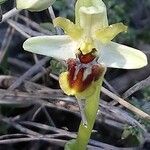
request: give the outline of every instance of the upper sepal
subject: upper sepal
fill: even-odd
[[[107,14],[106,6],[105,5],[102,0],[77,0],[75,7],[75,20],[76,24],[80,26],[81,24],[81,22],[83,18],[81,15],[82,13],[91,15],[94,14],[92,15],[96,14],[94,15],[98,14],[97,17],[97,22],[99,22],[100,27],[101,25],[106,26],[108,25]]]

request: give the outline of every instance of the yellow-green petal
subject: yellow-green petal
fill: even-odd
[[[122,23],[115,23],[117,24],[113,24],[109,26],[102,29],[97,30],[95,33],[96,38],[102,42],[103,43],[108,43],[110,41],[117,35],[121,32],[123,32],[127,31],[127,26],[126,26]]]
[[[16,5],[17,9],[26,9],[30,11],[41,11],[45,9],[46,9],[53,4],[56,0],[16,0]]]
[[[75,40],[77,40],[81,37],[82,33],[82,29],[76,25],[68,19],[60,17],[57,17],[57,18],[53,20],[53,22],[54,26],[58,26],[62,28],[65,32],[65,33]]]
[[[83,13],[88,15],[88,14],[90,15],[95,14],[95,20],[94,18],[91,20],[95,21],[93,23],[94,25],[97,18],[97,22],[95,23],[99,23],[100,28],[102,26],[104,27],[108,25],[107,14],[106,7],[102,0],[79,0],[76,2],[75,9],[75,18],[76,24],[80,26],[83,21],[82,19],[84,19],[86,22],[86,17],[85,15],[85,20],[81,15],[81,10],[82,12],[81,7],[85,8],[84,9],[84,12]],[[87,25],[85,21],[85,26],[82,27],[84,27],[88,25],[88,23]],[[94,9],[95,12],[93,14],[93,7]]]
[[[26,40],[23,45],[24,50],[38,54],[49,56],[54,58],[59,59],[65,60],[71,58],[76,58],[75,56],[76,46],[77,46],[75,42],[71,40],[71,38],[70,37],[66,35],[60,35],[62,36],[55,35],[57,36],[43,36],[33,37]]]
[[[107,67],[117,68],[128,69],[135,69],[143,67],[147,65],[147,58],[145,54],[139,50],[133,48],[120,44],[114,42],[110,42],[107,44],[99,44],[99,42],[97,42],[96,46],[99,51],[99,57],[98,61],[100,64],[104,64]]]

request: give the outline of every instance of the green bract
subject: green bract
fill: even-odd
[[[54,0],[16,0],[16,5],[17,9],[26,9],[30,11],[41,11],[46,9],[50,6],[56,1]]]

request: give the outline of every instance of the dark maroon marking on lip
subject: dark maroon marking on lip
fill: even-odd
[[[85,66],[80,68],[81,69],[76,68],[78,67],[75,59],[71,59],[69,60],[68,61],[68,79],[70,88],[72,88],[76,90],[77,92],[81,92],[85,90],[86,88],[90,86],[90,85],[93,81],[97,81],[100,77],[102,74],[104,70],[104,69],[101,65],[97,64],[90,66],[91,68],[91,73],[87,75],[88,76],[84,79],[83,80],[84,73],[86,70],[88,66],[86,68]]]
[[[92,67],[91,74],[89,74],[83,82],[84,88],[85,90],[93,81],[97,81],[100,77],[102,74],[104,70],[104,69],[101,65],[97,64],[99,65],[93,65]]]
[[[76,60],[74,59],[69,59],[67,60],[68,68],[68,73],[69,71],[68,75],[68,79],[70,87],[72,87],[72,84],[74,77],[76,69]]]
[[[92,73],[94,77],[94,81],[97,81],[101,75],[102,75],[104,71],[104,67],[102,65],[98,64],[94,65],[92,67]]]
[[[82,92],[83,91],[88,87],[89,87],[92,82],[98,80],[102,74],[104,70],[103,66],[99,64],[95,61],[94,60],[94,65],[92,61],[96,58],[95,53],[96,50],[94,49],[93,48],[92,52],[88,53],[89,54],[84,55],[80,52],[81,53],[77,54],[77,58],[75,59],[69,59],[67,60],[68,68],[68,80],[70,88],[72,88],[78,92]],[[91,72],[87,75],[85,79],[83,79],[84,74],[87,68],[88,69],[91,68]]]
[[[80,92],[84,90],[83,87],[83,76],[85,68],[81,68],[78,72],[76,76],[76,79],[72,81],[72,86],[76,91]]]
[[[93,49],[91,52],[84,55],[83,55],[81,51],[79,52],[81,53],[77,54],[77,56],[79,59],[81,63],[86,64],[87,64],[93,61],[96,57],[95,55],[96,49]]]

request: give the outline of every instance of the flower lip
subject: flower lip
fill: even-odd
[[[97,81],[100,78],[104,71],[104,67],[101,65],[97,63],[95,63],[93,64],[92,62],[88,64],[84,65],[85,64],[78,64],[78,59],[68,59],[67,63],[68,65],[68,70],[67,81],[70,89],[72,89],[72,91],[77,92],[82,92],[88,88],[92,83]]]

